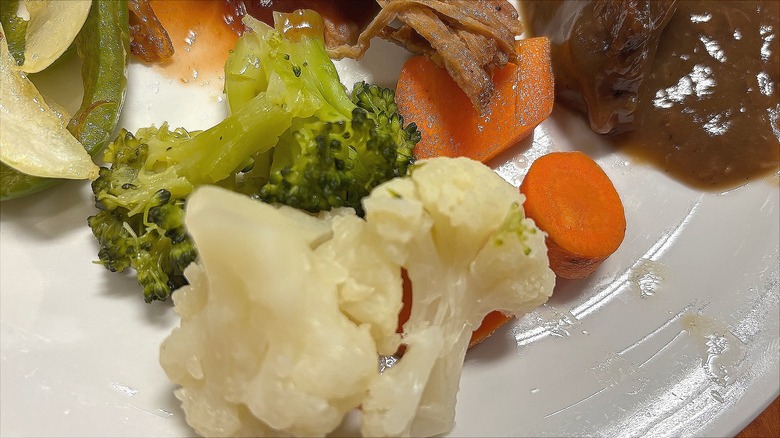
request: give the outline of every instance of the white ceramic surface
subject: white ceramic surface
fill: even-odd
[[[779,292],[780,199],[777,174],[723,193],[703,193],[676,182],[650,166],[614,151],[588,130],[583,120],[558,109],[532,136],[493,163],[498,172],[517,187],[532,159],[548,151],[580,149],[595,157],[614,181],[626,207],[628,229],[624,244],[592,277],[584,281],[560,281],[551,302],[505,328],[469,352],[463,372],[454,436],[732,436],[777,396],[780,387]],[[0,436],[192,436],[158,361],[158,345],[177,322],[169,303],[145,304],[133,276],[113,274],[93,262],[98,248],[85,222],[94,209],[87,183],[71,181],[32,198],[3,203],[0,212]],[[165,121],[192,129],[209,127],[226,113],[217,82],[185,84],[134,63],[122,125],[131,130]],[[361,79],[393,86],[405,52],[379,41],[361,64],[346,61],[338,65],[345,84]]]

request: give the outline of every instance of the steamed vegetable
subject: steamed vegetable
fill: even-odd
[[[596,270],[604,260],[618,249],[625,235],[626,221],[623,204],[613,184],[607,175],[592,158],[581,152],[554,152],[538,158],[532,164],[520,187],[520,191],[526,196],[525,207],[527,213],[546,234],[551,268],[559,277],[571,279],[584,278]]]
[[[412,159],[412,150],[419,136],[414,125],[404,127],[402,119],[397,115],[392,91],[364,84],[357,84],[350,98],[324,48],[321,18],[315,12],[278,15],[277,30],[249,17],[244,21],[254,29],[241,37],[226,66],[226,91],[232,114],[220,123],[204,132],[188,132],[182,128],[170,130],[167,125],[140,129],[135,135],[125,131],[108,147],[103,160],[111,166],[102,168],[92,187],[99,212],[87,220],[100,245],[99,259],[108,270],[121,272],[129,267],[135,270],[147,301],[167,299],[172,291],[185,283],[182,270],[197,256],[180,219],[184,216],[184,203],[196,186],[214,183],[267,202],[282,203],[313,212],[344,206],[360,209],[360,200],[375,186],[391,178],[405,174]]]
[[[475,346],[489,337],[499,328],[511,320],[513,316],[496,310],[486,314],[481,323],[472,331],[468,347],[470,348]],[[402,327],[410,318],[413,292],[412,283],[404,269],[402,272],[403,287],[402,304],[403,306],[399,313],[398,321],[399,327],[398,331],[403,332]]]
[[[485,316],[478,328],[473,331],[469,345],[470,348],[480,343],[495,333],[498,329],[512,319],[512,316],[499,311],[492,311]]]
[[[10,54],[12,55],[17,65],[23,64],[24,60],[25,37],[28,21],[23,19],[17,15],[19,4],[19,0],[4,0],[0,2],[0,24],[2,25]]]
[[[199,249],[200,259],[185,272],[191,283],[172,296],[182,322],[161,345],[160,362],[171,380],[181,387],[176,390],[190,425],[202,436],[258,436],[281,435],[321,436],[334,430],[347,412],[361,406],[363,436],[436,435],[451,429],[460,374],[471,333],[487,313],[497,308],[511,315],[524,314],[547,300],[553,290],[554,274],[549,270],[543,233],[523,214],[521,194],[484,164],[463,158],[438,158],[418,162],[407,177],[395,178],[375,188],[364,201],[365,220],[348,208],[311,216],[285,206],[276,207],[212,187],[198,188],[188,202],[185,223]],[[414,284],[410,319],[402,327],[403,337],[396,331],[402,296],[402,269]],[[380,374],[376,363],[380,355],[394,354],[403,344],[405,351],[396,365]]]
[[[115,133],[124,101],[127,85],[127,69],[129,55],[128,9],[125,1],[95,0],[89,15],[75,41],[76,50],[82,62],[82,80],[84,93],[80,107],[71,118],[67,127],[93,157],[102,150]]]
[[[127,80],[126,75],[129,50],[128,15],[126,1],[99,0],[92,3],[90,13],[74,43],[82,64],[82,79],[84,94],[80,107],[67,124],[69,131],[89,154],[93,156],[102,150],[115,131],[124,101]],[[36,193],[60,182],[60,179],[32,176],[0,163],[0,200],[8,200]],[[12,15],[10,7],[17,2],[3,0],[0,19],[4,25],[11,22],[16,29],[24,29],[27,22],[16,17],[14,8]],[[9,44],[15,41],[16,47],[24,47],[23,30],[9,35]],[[25,147],[27,139],[23,142],[16,142],[13,147]],[[17,52],[23,57],[24,52]]]
[[[312,96],[303,98],[316,100],[308,113],[295,116],[289,128],[279,139],[272,151],[252,157],[246,164],[247,170],[235,183],[232,189],[256,196],[267,202],[276,202],[313,212],[344,206],[361,209],[360,201],[374,186],[395,176],[404,175],[413,158],[412,151],[421,136],[414,124],[405,125],[395,103],[395,94],[392,90],[360,82],[354,85],[350,99],[324,47],[322,20],[313,10],[277,15],[277,29],[285,29],[285,40],[278,44],[272,40],[279,34],[264,24],[249,17],[244,22],[256,31],[239,39],[225,66],[225,90],[231,111],[238,111],[256,96],[267,90],[274,74],[279,71],[287,84],[302,83],[307,89],[316,90]]]
[[[531,133],[535,127],[551,114],[554,98],[553,75],[550,65],[550,42],[545,38],[532,38],[517,42],[517,64],[511,63],[494,71],[492,77],[495,93],[484,113],[480,114],[466,95],[445,69],[438,67],[428,58],[421,56],[411,58],[403,66],[396,89],[399,111],[410,122],[416,123],[423,135],[415,150],[415,155],[419,158],[442,156],[464,156],[485,162],[506,150]]]
[[[499,310],[511,315],[523,315],[545,302],[552,293],[555,277],[549,268],[543,233],[524,215],[521,194],[484,164],[464,158],[422,160],[409,179],[397,179],[376,189],[365,202],[368,223],[377,218],[378,229],[384,238],[386,251],[405,268],[413,286],[411,313],[403,328],[406,350],[400,362],[377,380],[362,408],[365,436],[382,436],[391,434],[432,435],[447,432],[453,426],[455,397],[464,356],[473,332],[490,311]],[[410,413],[409,404],[416,410]]]
[[[94,179],[97,175],[98,168],[93,162],[90,156],[74,136],[66,130],[57,114],[46,103],[36,88],[23,72],[18,69],[8,49],[5,37],[0,27],[0,127],[0,160],[5,164],[19,171],[32,175],[51,178]]]
[[[26,27],[24,61],[20,69],[27,73],[34,73],[42,71],[59,58],[71,44],[79,33],[90,12],[92,0],[70,0],[66,1],[56,0],[25,0],[25,5],[30,17]]]

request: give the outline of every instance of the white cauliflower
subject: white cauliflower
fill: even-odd
[[[548,265],[543,233],[522,212],[522,194],[483,164],[463,158],[437,158],[416,163],[409,177],[395,179],[377,187],[364,202],[366,220],[345,209],[313,217],[287,207],[273,207],[215,187],[201,187],[190,197],[185,224],[199,249],[200,259],[186,273],[191,284],[173,294],[181,324],[161,345],[161,364],[173,382],[181,386],[176,393],[193,428],[202,435],[292,435],[323,436],[335,430],[349,411],[360,408],[362,433],[367,436],[435,435],[448,432],[454,424],[455,403],[463,360],[471,334],[487,312],[497,309],[518,316],[545,302],[553,290],[554,276]],[[401,336],[395,333],[401,304],[401,270],[405,267],[413,284],[412,311]],[[394,367],[379,373],[378,357],[395,353],[401,344],[407,348]]]

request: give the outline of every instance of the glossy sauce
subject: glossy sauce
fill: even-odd
[[[780,163],[780,100],[778,96],[780,69],[780,2],[775,0],[755,1],[667,1],[671,15],[664,16],[659,9],[664,4],[653,0],[592,0],[576,2],[531,1],[530,27],[535,34],[550,36],[553,46],[553,65],[556,76],[556,100],[588,112],[593,129],[599,132],[630,132],[608,137],[618,147],[656,165],[674,177],[693,186],[708,189],[719,189],[737,186],[751,179],[772,174]],[[615,116],[620,129],[613,129],[612,121],[599,115]],[[632,49],[644,47],[633,59]]]
[[[152,0],[151,4],[155,13],[173,42],[175,53],[168,61],[154,66],[168,76],[185,83],[205,85],[217,82],[221,85],[223,80],[223,67],[230,50],[234,47],[236,39],[246,30],[240,19],[247,14],[272,25],[274,11],[289,12],[299,9],[314,9],[322,15],[329,29],[327,36],[333,38],[337,35],[352,35],[369,22],[379,9],[375,1],[357,0],[225,0],[214,1],[194,0]]]
[[[248,14],[269,24],[273,24],[273,11],[291,12],[297,9],[311,9],[316,11],[335,27],[341,29],[342,34],[353,28],[362,28],[367,25],[380,9],[378,4],[373,0],[225,0],[226,11],[225,16],[226,20],[231,22],[232,29],[240,34],[245,30],[241,22],[241,16]]]
[[[780,101],[778,97],[780,82],[780,39],[778,33],[780,3],[773,1],[756,2],[746,1],[731,2],[713,1],[691,2],[682,0],[665,30],[658,47],[652,73],[648,76],[644,95],[640,97],[643,118],[641,127],[634,132],[615,138],[615,142],[635,154],[658,164],[672,175],[695,186],[717,189],[741,184],[756,176],[764,175],[777,169],[780,158]]]

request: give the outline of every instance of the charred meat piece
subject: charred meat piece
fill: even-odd
[[[656,50],[660,36],[676,9],[677,0],[629,0],[561,1],[534,0],[524,2],[524,15],[534,35],[542,35],[550,37],[557,98],[569,105],[587,112],[592,130],[599,133],[611,134],[633,130],[638,126],[637,106],[643,83],[651,71]]]
[[[377,0],[382,9],[359,37],[356,44],[337,47],[330,50],[331,57],[340,58],[348,57],[358,59],[364,55],[372,38],[378,36],[406,47],[410,51],[428,56],[437,64],[446,68],[451,76],[470,99],[475,108],[483,113],[493,94],[492,70],[516,59],[515,37],[522,33],[522,27],[517,12],[512,5],[505,0]],[[400,23],[399,27],[392,27],[394,20]]]
[[[168,34],[156,16],[148,0],[129,0],[128,5],[130,13],[130,20],[129,27],[131,39],[130,45],[132,54],[147,62],[157,62],[165,60],[171,57],[174,53],[174,48],[171,40]]]

